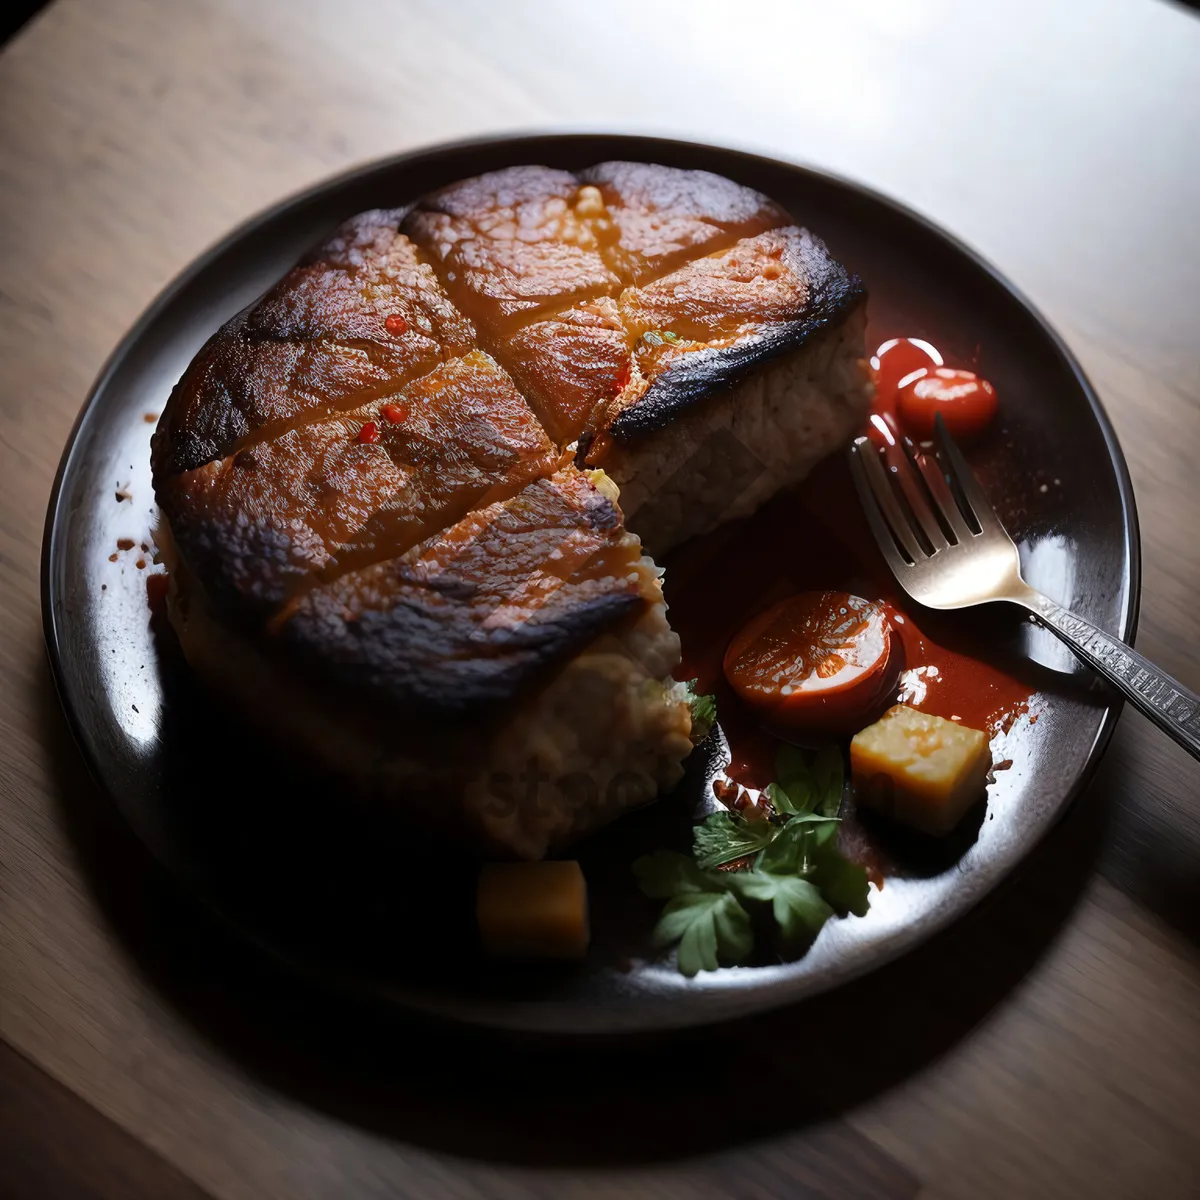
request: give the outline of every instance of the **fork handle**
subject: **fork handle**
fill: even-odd
[[[1033,589],[1028,589],[1028,593],[1014,598],[1034,615],[1035,619],[1069,645],[1078,657],[1120,690],[1129,701],[1162,730],[1195,758],[1200,759],[1200,697],[1166,674],[1120,640],[1067,610]]]

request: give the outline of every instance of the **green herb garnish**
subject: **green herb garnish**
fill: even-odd
[[[869,907],[866,869],[842,856],[834,842],[844,783],[843,757],[836,746],[827,746],[810,756],[791,746],[784,746],[775,762],[778,780],[763,791],[766,804],[712,813],[693,832],[693,856],[663,850],[635,861],[634,870],[644,894],[667,901],[653,936],[659,949],[678,944],[677,967],[685,976],[747,961],[754,949],[755,914],[775,927],[775,942],[781,955],[802,954],[831,916],[850,912],[862,917]],[[717,869],[753,857],[745,868]]]
[[[774,840],[780,828],[767,819],[748,820],[727,811],[718,811],[709,815],[703,823],[695,827],[693,834],[693,853],[696,864],[701,870],[709,870],[763,850]]]
[[[642,336],[642,340],[652,346],[660,346],[666,343],[678,343],[680,339],[676,333],[668,330],[652,330],[645,332]]]
[[[684,691],[683,697],[690,707],[692,724],[691,737],[693,744],[697,745],[706,739],[716,721],[716,705],[715,696],[711,694],[703,695],[697,693],[698,678],[682,683]]]

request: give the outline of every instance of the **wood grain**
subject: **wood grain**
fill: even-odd
[[[993,259],[1056,323],[1095,381],[1128,456],[1141,516],[1145,570],[1139,649],[1192,687],[1200,686],[1196,463],[1200,458],[1200,223],[1200,21],[1155,0],[962,5],[945,1],[743,5],[737,30],[718,4],[415,3],[57,0],[0,55],[0,1037],[20,1052],[0,1114],[31,1162],[53,1154],[39,1106],[59,1083],[96,1112],[54,1106],[64,1140],[110,1155],[129,1137],[214,1197],[503,1196],[1186,1197],[1200,1185],[1193,1113],[1200,1110],[1197,767],[1130,712],[1086,797],[1043,847],[1020,882],[946,937],[842,994],[748,1026],[602,1056],[463,1040],[319,1003],[230,943],[177,897],[107,811],[70,747],[42,658],[37,554],[49,484],[75,413],[107,353],[161,286],[227,228],[283,195],[356,162],[444,138],[537,125],[644,130],[757,146],[867,181],[938,219]],[[173,1195],[159,1176],[94,1172],[94,1195]]]
[[[6,1200],[87,1200],[98,1195],[118,1200],[140,1200],[148,1195],[167,1200],[208,1200],[203,1192],[175,1169],[153,1155],[131,1135],[113,1126],[107,1119],[5,1044],[0,1044],[0,1195]]]

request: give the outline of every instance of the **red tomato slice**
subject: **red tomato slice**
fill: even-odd
[[[924,439],[933,435],[935,416],[940,413],[951,435],[958,440],[968,440],[978,435],[992,421],[999,403],[994,387],[973,372],[939,367],[905,379],[896,394],[896,408],[900,420],[911,433]]]
[[[724,657],[724,674],[737,695],[776,723],[787,727],[831,733],[851,733],[862,727],[877,708],[893,696],[902,663],[898,645],[895,654],[891,621],[884,606],[843,592],[805,592],[783,600],[751,620],[733,639]]]

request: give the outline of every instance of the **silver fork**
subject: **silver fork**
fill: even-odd
[[[932,609],[957,609],[992,601],[1008,601],[1027,609],[1037,621],[1062,639],[1082,661],[1111,682],[1146,716],[1196,758],[1200,759],[1200,698],[1116,638],[1034,590],[1021,578],[1018,549],[996,516],[976,478],[938,416],[935,431],[937,462],[904,439],[882,452],[866,437],[857,438],[849,453],[852,476],[877,543],[900,584],[913,599]]]

